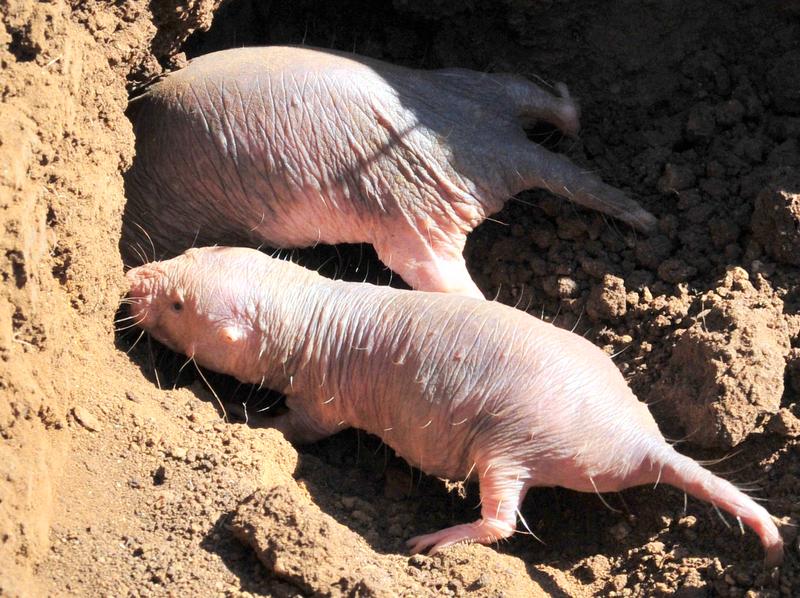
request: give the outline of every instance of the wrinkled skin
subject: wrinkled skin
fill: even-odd
[[[726,481],[715,476],[666,444],[646,406],[638,401],[609,357],[587,340],[502,304],[449,294],[408,291],[326,279],[309,270],[242,247],[193,249],[172,260],[150,264],[128,271],[134,321],[168,346],[193,358],[202,366],[280,391],[287,396],[288,413],[265,420],[296,443],[311,443],[350,426],[375,434],[410,463],[431,474],[452,479],[478,478],[483,515],[480,520],[410,539],[411,551],[436,550],[462,541],[492,542],[514,534],[520,505],[529,487],[560,486],[586,492],[609,492],[641,484],[665,482],[727,510],[757,532],[765,548],[767,564],[777,564],[782,558],[782,539],[768,512]]]
[[[353,55],[294,47],[238,48],[203,56],[154,85],[130,106],[136,134],[136,161],[125,179],[128,196],[121,249],[131,261],[136,244],[150,252],[148,233],[159,257],[171,257],[192,246],[226,243],[293,247],[352,242],[372,243],[382,261],[414,288],[483,297],[468,274],[462,255],[467,234],[522,189],[545,188],[572,201],[616,217],[643,231],[653,229],[655,218],[620,191],[526,138],[522,125],[544,120],[573,135],[578,132],[578,108],[561,85],[557,97],[520,77],[455,69],[428,71],[413,70]]]

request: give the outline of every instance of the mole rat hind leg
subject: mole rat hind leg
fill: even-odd
[[[481,501],[481,518],[471,523],[456,525],[433,533],[417,536],[408,540],[407,545],[413,555],[426,550],[429,554],[434,554],[443,548],[463,542],[474,542],[489,544],[510,537],[515,533],[517,517],[521,503],[528,487],[527,475],[523,475],[519,467],[514,467],[495,465],[491,462],[476,462],[475,466],[478,470]]]

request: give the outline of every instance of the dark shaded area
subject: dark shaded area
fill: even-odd
[[[437,66],[429,51],[432,42],[443,24],[439,18],[426,19],[420,15],[396,10],[392,2],[371,2],[367,0],[357,0],[349,2],[319,2],[312,0],[263,2],[256,0],[239,0],[227,3],[217,12],[211,29],[205,32],[199,31],[187,40],[184,50],[189,58],[223,49],[259,45],[305,45],[342,50],[376,58],[384,59],[418,68],[431,68]]]
[[[16,58],[18,62],[28,62],[35,59],[39,52],[39,48],[30,40],[30,36],[25,32],[18,29],[10,29],[11,41],[9,45],[9,49]]]
[[[25,266],[25,258],[21,251],[10,250],[6,252],[6,257],[11,264],[13,276],[18,289],[23,289],[28,279],[28,275]]]

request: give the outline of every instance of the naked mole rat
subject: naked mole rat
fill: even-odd
[[[480,520],[409,539],[411,551],[436,550],[462,541],[492,542],[514,534],[522,498],[532,486],[560,486],[584,492],[607,492],[659,481],[676,486],[733,514],[756,532],[765,548],[767,565],[781,562],[784,542],[768,512],[730,483],[712,474],[665,442],[646,406],[637,400],[609,356],[582,337],[502,304],[451,294],[410,291],[330,280],[292,263],[275,259],[253,249],[220,247],[193,249],[171,260],[151,263],[128,271],[132,315],[136,323],[172,349],[191,357],[201,366],[285,393],[288,412],[268,420],[294,443],[311,443],[350,426],[375,434],[410,463],[428,473],[450,479],[478,478],[482,503]]]
[[[522,125],[544,120],[573,135],[578,131],[578,107],[561,84],[556,97],[521,77],[452,68],[432,71],[414,70],[355,55],[302,47],[252,47],[222,51],[195,58],[185,68],[168,75],[130,103],[136,138],[136,158],[126,177],[127,201],[121,249],[130,260],[136,243],[149,249],[150,235],[158,258],[171,257],[192,246],[226,244],[293,248],[325,243],[372,243],[380,259],[414,288],[483,297],[469,275],[462,255],[467,235],[487,217],[499,211],[509,197],[528,188],[543,188],[577,203],[613,216],[645,232],[655,227],[655,218],[624,194],[564,158],[527,139]]]

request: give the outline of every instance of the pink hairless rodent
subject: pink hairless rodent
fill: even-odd
[[[151,87],[130,105],[136,136],[136,160],[126,176],[127,198],[122,248],[140,242],[161,257],[171,257],[192,246],[224,243],[293,247],[341,243],[371,243],[382,261],[415,289],[483,296],[469,275],[462,255],[467,235],[485,219],[500,210],[508,198],[525,189],[539,188],[619,219],[644,232],[655,228],[656,218],[623,192],[602,182],[594,173],[527,139],[523,126],[541,121],[551,123],[570,136],[579,130],[579,108],[562,83],[549,91],[520,76],[449,68],[431,71],[411,69],[352,54],[308,48],[275,46],[239,48],[200,56]]]
[[[193,249],[176,258],[129,270],[133,314],[139,325],[170,347],[193,358],[198,364],[250,383],[259,383],[287,394],[288,413],[265,420],[295,442],[312,442],[351,426],[376,434],[410,463],[431,474],[452,479],[476,478],[481,488],[481,519],[410,539],[411,552],[433,552],[462,541],[493,542],[514,534],[522,501],[531,486],[560,486],[586,492],[609,492],[643,484],[668,483],[727,511],[755,531],[764,547],[768,566],[782,562],[783,540],[768,511],[730,484],[674,450],[664,439],[646,406],[638,401],[609,357],[588,340],[505,305],[450,294],[418,292],[329,280],[289,262],[274,259],[255,250],[236,248]]]

